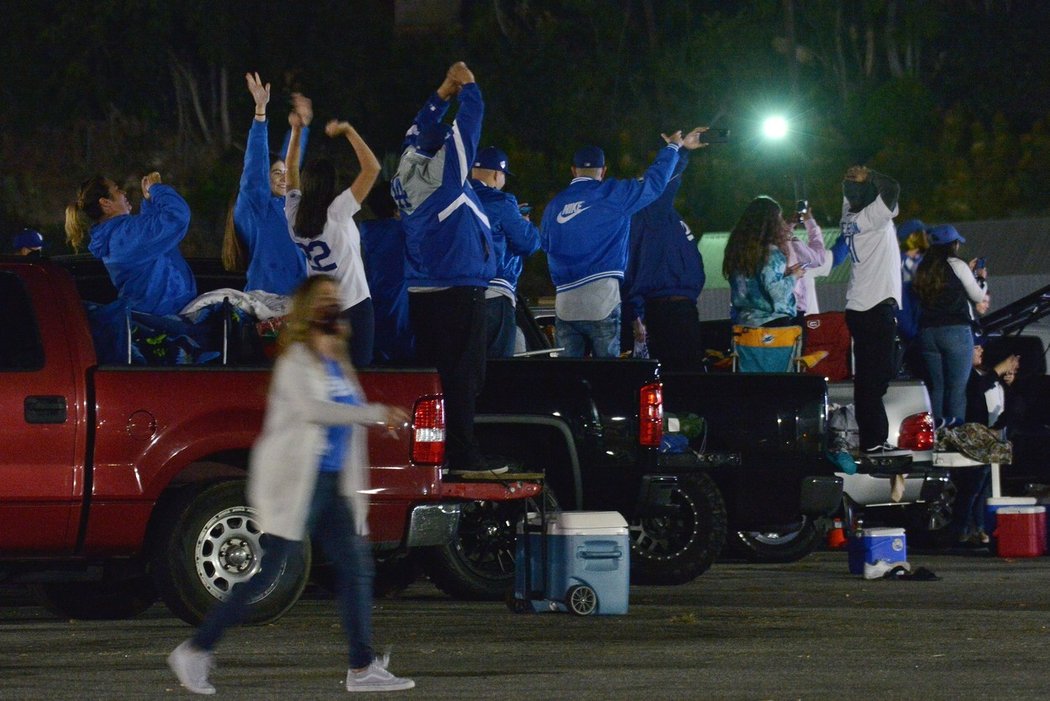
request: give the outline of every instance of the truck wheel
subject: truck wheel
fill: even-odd
[[[422,564],[425,572],[440,590],[457,599],[497,601],[504,599],[506,591],[514,585],[516,549],[516,528],[523,515],[523,503],[519,500],[501,502],[481,501],[462,504],[458,532],[449,545],[426,548],[422,553]],[[547,511],[558,510],[557,500],[549,489],[544,490]]]
[[[192,625],[199,624],[213,605],[226,598],[234,585],[246,581],[258,571],[261,555],[260,538],[262,533],[255,520],[255,511],[246,505],[243,480],[231,480],[189,489],[163,506],[156,525],[152,569],[155,583],[162,600],[175,615]],[[261,595],[249,602],[245,623],[266,623],[278,619],[297,601],[307,582],[310,566],[310,549],[307,541],[299,553],[279,564],[280,573],[273,585]]]
[[[158,598],[152,582],[147,576],[117,581],[98,581],[47,583],[36,585],[33,590],[41,604],[49,611],[64,618],[86,620],[115,620],[132,618],[148,609]]]
[[[697,474],[680,480],[671,495],[671,510],[666,513],[632,519],[629,525],[631,544],[631,582],[637,584],[679,584],[689,582],[707,570],[719,555],[726,538],[727,520],[726,508],[718,487],[707,474]]]
[[[821,534],[811,519],[803,515],[803,520],[798,527],[776,531],[738,531],[733,533],[729,541],[732,552],[750,562],[761,563],[784,563],[797,561],[809,555],[821,541]]]

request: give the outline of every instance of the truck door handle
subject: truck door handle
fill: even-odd
[[[33,424],[61,424],[67,421],[67,412],[66,397],[59,395],[51,396],[27,396],[24,401],[24,415],[26,423]]]

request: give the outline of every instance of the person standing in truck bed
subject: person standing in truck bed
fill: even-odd
[[[268,590],[286,562],[295,559],[307,533],[320,544],[337,569],[342,624],[349,642],[348,691],[389,691],[413,688],[414,681],[396,677],[387,670],[388,656],[377,657],[371,646],[371,610],[374,567],[367,538],[368,482],[366,427],[372,423],[400,427],[409,419],[402,409],[366,401],[347,353],[348,327],[341,313],[341,294],[336,279],[323,274],[310,277],[293,295],[292,308],[279,339],[280,354],[274,368],[263,429],[251,453],[247,487],[248,502],[257,512],[265,549],[258,569],[250,579],[234,586],[228,598],[211,611],[193,637],[183,642],[168,656],[168,663],[184,687],[197,694],[215,694],[208,677],[214,662],[213,650],[228,628],[242,620],[250,601]]]

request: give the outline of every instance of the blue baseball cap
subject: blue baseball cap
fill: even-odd
[[[904,241],[912,234],[918,231],[927,229],[926,225],[919,219],[913,219],[905,222],[897,228],[897,236],[900,241]]]
[[[953,226],[949,225],[939,225],[929,229],[928,232],[930,243],[934,245],[945,245],[957,241],[965,244],[965,240]]]
[[[600,168],[605,166],[605,155],[601,148],[594,146],[587,146],[578,150],[573,157],[573,165],[578,168]]]
[[[510,175],[508,168],[508,158],[506,153],[496,147],[490,146],[479,151],[471,167],[486,169],[501,172]]]
[[[23,248],[36,249],[41,249],[45,246],[43,237],[38,231],[27,229],[13,238],[14,250],[19,250]]]

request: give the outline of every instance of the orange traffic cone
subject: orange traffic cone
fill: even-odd
[[[842,519],[835,518],[833,522],[832,526],[829,530],[826,537],[826,544],[828,549],[844,549],[847,545],[847,540]]]

